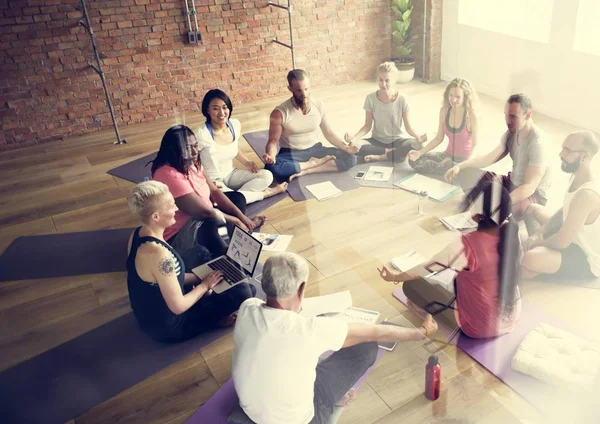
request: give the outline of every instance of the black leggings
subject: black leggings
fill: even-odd
[[[386,154],[388,160],[395,164],[398,163],[404,162],[409,151],[414,150],[419,150],[423,147],[416,139],[412,138],[394,140],[393,143],[387,144],[382,143],[373,138],[365,139],[369,144],[361,145],[358,156],[363,158],[368,155],[381,155]],[[393,150],[386,153],[386,149],[395,149]]]

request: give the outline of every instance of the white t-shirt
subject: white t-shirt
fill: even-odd
[[[305,115],[293,106],[291,98],[274,109],[281,112],[283,120],[282,123],[282,133],[279,141],[281,147],[302,150],[310,148],[317,143],[319,137],[321,121],[325,114],[324,106],[320,100],[310,98],[311,107],[310,111]]]
[[[233,160],[239,152],[239,139],[241,135],[241,125],[238,119],[230,119],[230,123],[233,128],[234,137],[234,141],[227,145],[216,144],[205,122],[201,124],[196,131],[196,135],[200,151],[200,159],[206,173],[211,180],[223,179],[233,171]]]
[[[404,131],[403,120],[403,114],[409,111],[409,106],[405,97],[399,94],[394,102],[387,104],[378,99],[376,92],[367,95],[365,99],[364,106],[364,110],[373,114],[373,124],[372,137],[382,143],[389,144],[398,139],[405,139],[411,137]]]
[[[316,369],[320,355],[327,351],[337,351],[342,348],[348,332],[348,326],[344,321],[321,317],[305,318],[294,312],[267,307],[264,301],[254,298],[246,300],[240,307],[234,331],[234,343],[232,373],[235,388],[240,401],[240,405],[249,418],[260,424],[305,424],[310,422],[314,415],[314,385],[316,377]]]

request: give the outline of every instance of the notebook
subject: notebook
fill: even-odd
[[[226,254],[212,260],[204,264],[192,269],[192,271],[197,277],[201,279],[205,277],[210,273],[217,270],[221,271],[223,275],[223,280],[211,289],[216,293],[221,293],[226,290],[251,278],[258,262],[262,247],[262,243],[244,231],[240,227],[235,226]]]
[[[342,195],[342,191],[337,188],[330,180],[325,182],[319,183],[305,186],[310,192],[317,200],[322,201]]]
[[[414,193],[427,192],[429,198],[441,202],[445,201],[460,190],[460,187],[416,173],[414,173],[395,182],[394,186],[410,191]]]
[[[466,212],[446,217],[438,218],[449,230],[458,231],[470,229],[475,229],[479,226],[472,218],[472,214],[471,210]]]

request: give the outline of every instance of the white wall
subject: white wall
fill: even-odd
[[[549,43],[536,42],[476,28],[458,23],[459,0],[445,0],[443,7],[443,23],[441,69],[442,79],[447,81],[459,76],[469,79],[478,91],[503,100],[514,92],[525,91],[532,99],[535,110],[579,127],[600,132],[600,57],[573,51],[573,45],[579,0],[554,0]]]

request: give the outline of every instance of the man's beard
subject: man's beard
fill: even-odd
[[[303,98],[299,98],[295,96],[294,95],[294,100],[297,106],[301,108],[303,112],[304,113],[308,113],[310,110],[310,100],[308,96],[306,96]]]
[[[580,163],[581,162],[577,161],[570,163],[565,161],[561,161],[561,168],[564,172],[569,173],[573,173],[577,171],[580,167]]]

